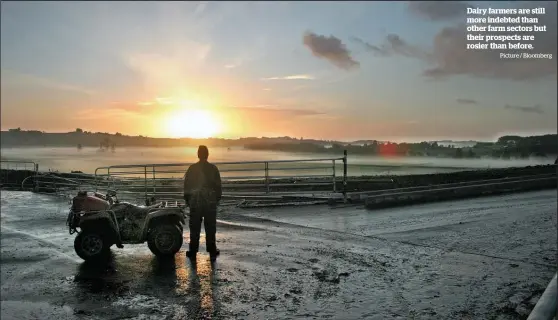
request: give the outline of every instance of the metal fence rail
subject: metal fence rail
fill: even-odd
[[[486,194],[494,194],[499,191],[520,190],[539,190],[542,188],[556,188],[556,176],[543,176],[545,177],[527,178],[494,182],[489,182],[448,187],[428,189],[422,190],[398,192],[396,189],[391,192],[372,195],[365,199],[365,206],[369,208],[377,208],[378,206],[387,205],[391,203],[403,204],[429,200],[427,199],[455,199],[466,196],[468,197]]]
[[[55,194],[62,196],[74,196],[76,191],[83,190],[88,191],[95,190],[97,183],[96,178],[94,175],[79,173],[40,172],[39,171],[36,175],[25,178],[21,183],[21,190],[31,190],[38,193]]]
[[[353,201],[365,200],[370,197],[378,196],[388,194],[403,193],[425,191],[433,191],[441,189],[461,187],[475,185],[489,184],[502,183],[514,181],[521,181],[533,179],[557,177],[555,172],[551,174],[545,174],[522,176],[510,177],[495,179],[476,180],[463,182],[454,183],[438,184],[413,187],[397,188],[367,191],[348,192],[347,197]]]
[[[28,177],[36,176],[38,172],[39,168],[38,164],[32,161],[16,160],[0,160],[0,183],[1,187],[15,188],[19,188],[22,180]]]
[[[325,198],[337,193],[344,195],[347,178],[347,157],[346,152],[343,157],[334,158],[294,160],[257,161],[237,162],[224,162],[214,163],[220,170],[223,188],[223,200],[270,199],[295,194],[299,197]],[[181,200],[183,196],[183,181],[186,170],[193,163],[172,163],[166,164],[119,165],[96,168],[94,177],[95,191],[104,192],[109,189],[117,190],[119,197],[129,201],[142,202],[154,198],[158,200]],[[339,181],[343,182],[340,189],[337,185]],[[343,173],[339,174],[340,166],[342,166]]]

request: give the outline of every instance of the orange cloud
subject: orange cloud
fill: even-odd
[[[262,80],[266,81],[273,80],[315,80],[315,77],[311,75],[304,74],[301,74],[297,75],[292,75],[280,77],[275,77],[263,78]]]

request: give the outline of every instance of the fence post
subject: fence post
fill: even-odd
[[[107,180],[106,184],[107,194],[109,189],[111,188],[111,182],[112,178],[110,172],[110,168],[111,170],[110,166],[107,170]],[[112,189],[113,187],[115,190],[117,189],[116,182],[117,184],[116,180],[115,180],[112,185]]]
[[[265,182],[266,190],[266,194],[269,194],[270,190],[269,179],[269,163],[267,161],[264,163],[265,177]]]
[[[153,189],[153,194],[156,194],[156,179],[155,170],[155,166],[152,167],[152,171],[153,183],[152,181]]]
[[[343,163],[343,200],[345,204],[347,201],[347,150],[344,150]]]
[[[35,169],[34,167],[35,173],[34,171],[33,186],[33,190],[34,192],[38,192],[39,190],[38,181],[39,169],[39,165],[40,164],[36,163],[34,165]]]
[[[332,160],[333,178],[332,176],[333,188],[333,192],[335,193],[337,192],[336,183],[336,159]]]
[[[144,166],[144,193],[146,204],[146,205],[150,205],[148,204],[147,189],[147,166]]]

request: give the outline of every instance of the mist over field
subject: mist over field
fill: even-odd
[[[192,163],[197,161],[196,147],[149,148],[121,147],[112,152],[108,151],[101,152],[94,147],[79,149],[67,147],[32,147],[28,148],[1,148],[1,160],[19,160],[32,161],[39,164],[40,171],[58,171],[62,172],[79,171],[86,173],[94,173],[95,168],[114,165],[143,164]],[[394,174],[413,174],[447,172],[470,169],[517,167],[539,165],[553,163],[549,158],[537,158],[504,160],[487,158],[483,159],[462,159],[423,157],[390,157],[355,155],[348,153],[348,176]],[[217,162],[263,161],[284,160],[342,158],[344,154],[327,154],[297,153],[273,151],[247,150],[240,147],[232,148],[216,147],[210,149],[210,161]],[[338,175],[343,174],[340,160],[337,165]]]

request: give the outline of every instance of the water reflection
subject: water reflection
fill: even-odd
[[[107,260],[99,262],[84,262],[78,267],[78,271],[74,278],[74,280],[83,291],[90,293],[108,293],[119,294],[127,290],[126,281],[120,277],[117,272],[115,259],[112,253]]]
[[[185,310],[185,318],[194,319],[211,319],[217,316],[218,311],[215,288],[217,284],[215,263],[211,262],[208,255],[198,254],[197,261],[190,261],[182,251],[172,258],[164,259],[150,255],[118,256],[111,255],[110,259],[101,263],[84,262],[79,266],[74,279],[79,289],[77,294],[80,301],[96,297],[110,300],[130,295],[141,295],[154,297],[181,305]]]
[[[175,288],[178,281],[176,269],[179,267],[176,262],[176,258],[158,258],[153,256],[150,264],[151,270],[147,277],[149,286],[151,287],[153,291],[159,291],[157,295],[158,297],[170,294]]]
[[[178,261],[187,265],[187,267],[176,269],[177,277],[177,286],[176,288],[177,294],[185,294],[193,300],[190,301],[194,304],[191,309],[197,317],[197,319],[211,319],[218,314],[215,301],[215,263],[211,263],[207,256],[198,256],[197,260],[190,261],[188,258],[177,258]]]

